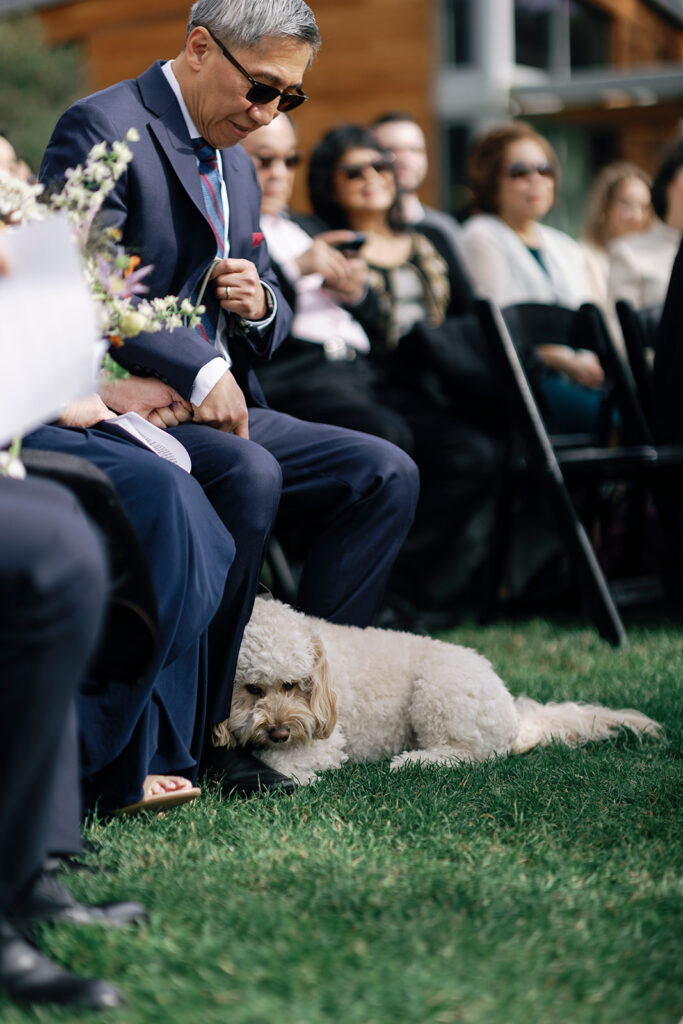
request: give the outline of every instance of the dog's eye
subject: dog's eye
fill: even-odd
[[[255,696],[259,697],[263,696],[263,690],[259,687],[255,685],[249,684],[245,686],[245,690],[249,693]]]
[[[287,681],[289,682],[284,682],[282,685],[282,689],[286,691],[289,691],[295,688],[295,683],[291,682]]]

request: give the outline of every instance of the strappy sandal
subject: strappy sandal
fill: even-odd
[[[168,777],[160,774],[152,774],[145,778],[143,784],[143,796],[141,800],[116,810],[113,814],[120,815],[127,815],[136,814],[142,811],[158,811],[168,809],[195,800],[201,795],[200,787],[194,787],[155,794],[151,793],[152,786],[158,781]]]

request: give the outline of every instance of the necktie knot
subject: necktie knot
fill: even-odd
[[[216,150],[203,137],[199,137],[192,140],[192,144],[196,155],[200,163],[209,163],[215,166],[216,160]]]

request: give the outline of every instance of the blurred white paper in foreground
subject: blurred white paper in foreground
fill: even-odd
[[[62,408],[72,400],[95,392],[95,361],[99,351],[96,311],[83,277],[80,255],[65,214],[0,233],[0,243],[9,252],[10,275],[0,277],[0,445],[6,445],[14,436],[26,433],[40,424],[58,417]]]

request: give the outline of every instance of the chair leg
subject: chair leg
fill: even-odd
[[[580,576],[589,606],[601,637],[614,646],[628,645],[627,634],[592,545],[563,484],[558,486],[555,480],[549,480],[558,515],[558,526],[562,532],[573,562]]]
[[[495,499],[495,516],[489,555],[485,564],[482,603],[478,618],[480,625],[488,625],[498,617],[501,604],[501,589],[505,582],[505,573],[509,557],[512,528],[512,511],[515,494],[515,486],[510,472],[505,471]]]
[[[274,596],[286,603],[295,604],[297,591],[297,584],[288,560],[282,547],[277,538],[271,536],[266,553],[265,560],[272,577]]]

